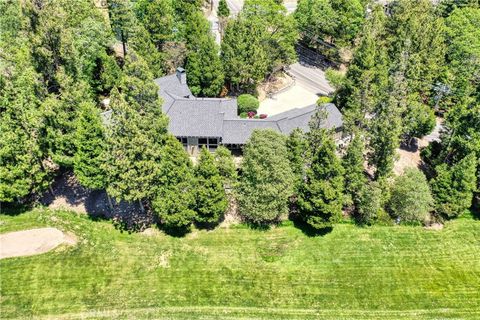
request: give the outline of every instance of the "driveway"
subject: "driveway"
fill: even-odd
[[[314,93],[297,82],[296,84],[291,87],[287,90],[283,92],[266,99],[261,102],[258,110],[258,114],[266,114],[270,116],[296,108],[305,107],[316,103],[318,96]]]

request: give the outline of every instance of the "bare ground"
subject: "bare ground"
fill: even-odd
[[[440,132],[442,128],[442,119],[437,117],[436,121],[436,125],[432,133],[426,136],[421,139],[417,139],[411,148],[401,148],[397,149],[398,158],[395,163],[394,170],[395,175],[401,175],[407,168],[411,167],[415,167],[417,168],[421,166],[422,162],[420,155],[420,150],[428,146],[432,141],[440,140]]]
[[[153,221],[152,215],[147,213],[142,213],[137,203],[117,202],[112,198],[113,208],[110,208],[107,195],[104,190],[88,190],[80,185],[72,173],[67,172],[56,179],[52,187],[53,193],[47,192],[40,200],[41,203],[51,209],[63,209],[80,213],[87,214],[95,219],[103,218],[112,219],[117,226],[122,229],[129,230],[141,231],[150,226]]]
[[[47,252],[62,244],[74,245],[78,242],[74,235],[64,233],[58,229],[49,227],[46,228],[40,228],[6,233],[0,235],[0,259],[14,257],[28,256],[35,255]]]

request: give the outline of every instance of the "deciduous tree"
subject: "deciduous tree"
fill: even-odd
[[[389,207],[392,212],[393,216],[399,218],[401,222],[411,223],[420,222],[427,222],[429,218],[429,214],[432,209],[434,204],[429,185],[423,173],[415,168],[409,168],[400,176],[396,178],[391,191],[391,197],[389,203]]]

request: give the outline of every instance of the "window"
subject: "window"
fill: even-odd
[[[198,141],[199,146],[207,145],[207,138],[199,138]]]

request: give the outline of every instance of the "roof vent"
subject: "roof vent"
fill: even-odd
[[[181,84],[185,85],[187,84],[186,73],[185,69],[181,68],[183,67],[178,67],[176,70],[176,75],[179,80]]]

